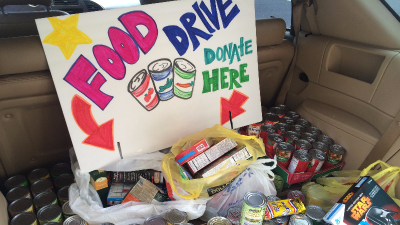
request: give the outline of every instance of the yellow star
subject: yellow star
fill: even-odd
[[[48,19],[53,27],[54,31],[49,34],[43,41],[43,43],[54,45],[59,47],[62,52],[67,60],[69,59],[79,44],[88,44],[92,43],[91,38],[87,36],[87,35],[77,28],[78,23],[79,19],[79,14],[75,14],[63,20],[53,17],[49,17]]]

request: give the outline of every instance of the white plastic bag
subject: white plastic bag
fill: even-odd
[[[156,215],[162,215],[171,209],[176,209],[187,212],[189,221],[201,217],[205,210],[206,204],[209,199],[183,200],[172,201],[155,204],[136,202],[129,202],[107,208],[103,208],[99,196],[93,187],[89,184],[90,180],[90,174],[81,172],[73,149],[71,147],[70,153],[72,169],[74,172],[76,183],[72,184],[69,190],[69,202],[72,210],[90,224],[100,224],[106,222],[110,222],[116,225],[138,224],[142,224],[146,218]],[[138,156],[131,159],[123,159],[113,165],[109,165],[103,170],[116,171],[133,171],[147,169],[152,169],[161,171],[161,161],[165,154],[158,152],[155,152]]]
[[[207,204],[206,212],[200,219],[206,221],[215,216],[221,216],[225,217],[229,208],[233,207],[237,207],[241,208],[243,204],[243,197],[247,192],[252,191],[258,191],[262,193],[267,196],[272,195],[276,195],[276,190],[273,182],[274,178],[274,174],[272,171],[276,166],[276,157],[273,159],[260,159],[249,165],[247,169],[240,175],[230,184],[222,191],[215,195]],[[262,165],[264,163],[273,162],[275,163],[271,166]]]

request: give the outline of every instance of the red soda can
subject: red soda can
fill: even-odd
[[[322,142],[329,146],[334,144],[334,142],[332,138],[327,135],[322,134],[318,136],[318,141]]]
[[[291,131],[297,132],[297,133],[301,134],[306,132],[306,128],[301,125],[297,124],[292,125],[290,127]]]
[[[329,147],[329,150],[327,154],[327,159],[323,166],[323,169],[327,169],[333,167],[338,164],[342,161],[343,157],[346,153],[346,151],[342,146],[337,144],[334,144]]]
[[[256,136],[258,139],[260,136],[261,127],[263,123],[263,121],[261,121],[261,122],[253,124],[248,125],[247,130],[247,135],[250,136]]]
[[[277,131],[275,132],[281,135],[285,135],[283,134],[287,131],[289,131],[289,126],[287,124],[281,123],[277,123],[273,125],[276,129]]]
[[[292,155],[295,150],[293,145],[290,144],[285,142],[280,142],[281,143],[278,143],[276,148],[277,162],[283,167],[287,169]]]
[[[307,153],[302,151],[295,151],[293,154],[293,155],[292,159],[288,168],[288,171],[291,173],[299,173],[304,172],[306,171],[311,160],[311,156]]]
[[[293,111],[288,111],[287,113],[286,111],[286,116],[290,117],[294,119],[294,121],[298,121],[296,120],[301,118],[301,116],[299,114]]]
[[[295,124],[295,120],[294,122],[293,118],[286,116],[280,118],[280,122],[283,123],[288,124],[290,126]]]
[[[314,135],[310,133],[305,132],[307,133],[302,133],[301,138],[303,140],[305,140],[312,144],[313,143],[317,141],[317,136]]]
[[[283,135],[285,139],[285,143],[286,142],[294,146],[295,145],[295,141],[299,140],[301,136],[301,135],[296,132],[292,131],[286,131],[284,135]]]
[[[267,140],[267,143],[265,145],[266,154],[272,157],[275,155],[275,150],[278,143],[284,142],[284,138],[281,135],[274,133],[270,134],[269,134],[266,140]]]
[[[312,159],[310,163],[308,168],[307,168],[306,172],[315,172],[313,173],[320,171],[323,165],[327,158],[326,154],[320,150],[316,149],[311,149],[309,152],[310,156],[311,154]]]
[[[143,69],[134,75],[132,79],[130,81],[128,86],[128,90],[135,99],[139,102],[142,107],[149,111],[153,110],[159,103],[159,98],[154,83],[151,78],[150,76],[145,69]]]
[[[300,199],[304,204],[305,202],[306,198],[304,194],[301,191],[297,190],[292,190],[293,191],[289,191],[287,194],[287,199]]]
[[[280,118],[285,116],[286,112],[284,108],[278,107],[271,107],[270,110],[270,112],[279,116]]]
[[[295,142],[295,146],[296,150],[300,150],[302,151],[309,152],[309,151],[312,147],[312,146],[308,141],[304,140],[298,140]]]
[[[263,118],[265,123],[267,124],[274,125],[274,124],[279,122],[279,116],[275,114],[271,113],[265,113],[264,115],[263,113]]]
[[[321,152],[327,153],[329,150],[328,144],[327,146],[326,144],[322,142],[317,141],[313,143],[312,142],[313,149],[317,149],[323,151]]]
[[[319,128],[312,126],[311,126],[307,128],[307,132],[310,133],[311,133],[316,136],[318,136],[322,134],[322,132]]]
[[[301,118],[296,120],[296,124],[302,125],[302,126],[307,128],[311,126],[311,124],[308,120]]]
[[[268,140],[268,135],[272,133],[276,133],[276,128],[275,128],[271,125],[267,124],[263,124],[261,127],[260,136],[263,140],[265,146],[266,145]]]

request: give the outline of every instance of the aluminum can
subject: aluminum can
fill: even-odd
[[[282,117],[281,116],[280,121],[281,123],[285,123],[289,125],[290,126],[295,124],[295,120],[294,122],[293,118],[286,116]]]
[[[300,199],[304,204],[305,202],[306,198],[304,194],[301,191],[297,190],[292,190],[293,191],[289,191],[287,194],[287,199]]]
[[[282,216],[280,217],[279,217],[271,219],[274,223],[275,222],[276,225],[287,225],[290,217],[288,216]]]
[[[41,180],[37,181],[31,185],[31,192],[33,196],[34,197],[35,197],[40,194],[46,192],[53,192],[53,183],[52,181],[48,179],[43,179],[45,180]]]
[[[23,198],[21,199],[19,199],[11,203],[8,208],[8,212],[9,212],[12,218],[13,218],[17,215],[26,212],[34,212],[33,207],[32,201],[31,199]]]
[[[241,208],[237,207],[232,207],[228,209],[226,217],[233,225],[238,225],[240,224],[241,212]]]
[[[275,132],[281,135],[285,135],[283,134],[291,128],[286,124],[282,123],[277,123],[273,125],[276,129],[277,131]]]
[[[306,140],[307,141],[311,144],[317,141],[317,136],[314,135],[310,133],[306,132],[307,133],[302,133],[301,138],[302,140]]]
[[[247,130],[247,135],[250,136],[254,136],[258,138],[260,137],[260,135],[261,127],[263,123],[261,120],[261,122],[253,124],[248,125]]]
[[[158,94],[159,98],[161,101],[165,101],[170,99],[174,96],[173,89],[173,82],[172,63],[169,59],[163,58],[165,59],[159,59],[149,64],[148,69],[149,73],[153,80],[155,85],[156,91]]]
[[[68,218],[67,217],[63,223],[63,225],[87,225],[87,222],[83,219],[77,215],[73,215],[75,216],[72,216]]]
[[[11,203],[19,199],[23,198],[27,198],[32,199],[31,194],[28,187],[24,186],[19,186],[10,190],[6,195],[6,199],[7,199],[9,203]]]
[[[214,217],[210,219],[207,223],[207,225],[231,225],[231,222],[227,219],[223,217]]]
[[[174,69],[173,67],[174,75],[174,79],[173,77],[174,85],[174,95],[180,98],[184,99],[188,99],[192,97],[192,96],[196,74],[196,69],[194,65],[190,62],[187,60],[183,58],[178,58],[174,60]]]
[[[308,141],[304,140],[297,140],[295,143],[295,149],[300,151],[309,152],[309,151],[312,147],[312,146]]]
[[[284,142],[284,137],[278,134],[274,133],[267,136],[267,142],[265,146],[266,154],[267,154],[272,157],[275,155],[276,145],[277,147],[278,143]]]
[[[306,128],[301,125],[297,124],[294,124],[290,126],[290,130],[298,133],[301,134],[305,132],[306,132]]]
[[[289,223],[289,225],[313,225],[313,224],[310,218],[309,219],[306,215],[302,214],[295,214],[291,216]]]
[[[308,205],[306,208],[306,214],[311,220],[313,224],[314,225],[318,225],[323,223],[324,221],[323,219],[326,214],[326,213],[321,207],[314,205]]]
[[[285,113],[286,112],[290,111],[290,109],[287,105],[281,104],[279,104],[274,107],[276,107],[284,109]]]
[[[74,176],[70,174],[63,174],[54,179],[54,184],[56,191],[58,191],[62,188],[68,186],[70,186],[73,182],[74,184]]]
[[[260,137],[263,139],[264,145],[267,145],[268,139],[268,135],[276,132],[276,128],[275,128],[271,125],[267,124],[263,124],[261,127],[260,133]]]
[[[267,202],[272,202],[281,200],[279,197],[272,195],[265,197],[267,198]]]
[[[167,222],[163,217],[159,216],[153,216],[148,218],[144,221],[144,225],[167,225]]]
[[[133,76],[128,85],[128,91],[138,102],[142,107],[148,111],[150,111],[157,107],[159,103],[159,98],[156,92],[155,87],[155,86],[152,80],[145,69],[138,71],[134,76]]]
[[[303,127],[307,128],[311,126],[311,124],[308,120],[301,118],[297,120],[296,119],[296,124],[302,125]]]
[[[57,205],[49,205],[40,209],[37,213],[37,218],[40,224],[43,225],[47,223],[52,222],[62,223],[63,221],[61,208]]]
[[[46,223],[43,225],[64,225],[62,223],[52,222],[48,222],[50,223]]]
[[[337,144],[334,144],[329,147],[329,150],[327,154],[327,159],[323,167],[325,169],[332,167],[342,162],[343,157],[346,153],[346,151],[342,146]]]
[[[286,112],[284,108],[278,107],[272,107],[268,110],[270,110],[270,114],[271,113],[278,115],[279,118],[280,116],[280,118],[285,116]]]
[[[68,201],[62,205],[62,212],[65,219],[74,215],[75,215],[75,214],[71,208],[69,204],[69,201]]]
[[[243,225],[262,225],[265,212],[266,205],[267,203],[267,199],[265,195],[260,192],[254,191],[250,191],[252,192],[247,192],[244,196],[243,204],[241,214],[240,224]]]
[[[36,217],[34,213],[32,212],[27,212],[19,214],[12,219],[10,223],[10,225],[38,225]]]
[[[35,169],[31,171],[28,175],[28,179],[31,185],[37,181],[40,180],[45,179],[49,179],[50,177],[50,175],[47,169],[43,168],[38,168],[40,169]]]
[[[332,138],[327,135],[322,134],[318,136],[318,141],[322,142],[329,146],[334,144],[334,142]]]
[[[179,224],[183,223],[187,223],[188,221],[188,217],[186,212],[183,212],[176,209],[172,209],[166,213],[166,219],[168,224],[171,225]]]
[[[295,141],[299,140],[301,137],[301,135],[296,132],[292,131],[286,131],[284,135],[283,135],[285,139],[285,143],[286,142],[294,146],[295,146]]]
[[[37,211],[46,206],[51,205],[57,205],[57,197],[55,193],[51,192],[44,192],[35,197],[33,201],[35,207]]]
[[[262,113],[263,115],[269,112],[269,109],[267,107],[263,106],[261,106],[262,110]]]
[[[20,186],[28,186],[28,182],[27,178],[23,175],[15,175],[6,180],[4,185],[5,185],[6,190],[9,191],[14,188]]]
[[[276,225],[276,224],[272,219],[270,220],[264,220],[262,225]]]
[[[300,151],[295,151],[293,154],[293,155],[292,159],[288,168],[288,171],[291,173],[299,173],[304,172],[306,171],[311,160],[311,156],[307,153]]]
[[[281,143],[278,143],[276,148],[277,162],[283,167],[288,169],[289,163],[293,153],[295,150],[294,146],[288,143],[284,142],[279,142]]]
[[[288,116],[294,119],[294,121],[296,121],[302,117],[297,113],[293,111],[288,111],[287,113],[286,111],[286,116]]]
[[[320,150],[316,149],[313,149],[309,151],[310,156],[311,154],[312,159],[310,163],[308,168],[307,168],[306,172],[315,172],[313,173],[320,171],[323,165],[327,158],[326,154]]]
[[[71,165],[67,163],[60,163],[56,164],[50,169],[50,173],[53,180],[57,177],[63,174],[72,174]]]
[[[307,132],[310,133],[315,134],[313,135],[318,136],[322,134],[322,132],[319,128],[312,126],[311,126],[307,128]]]
[[[263,114],[263,119],[266,124],[274,125],[274,124],[279,122],[280,119],[278,115],[273,113],[267,113]]]
[[[65,204],[69,199],[69,186],[67,186],[62,188],[58,191],[57,195],[58,199],[58,200],[61,206]]]
[[[314,149],[317,149],[323,151],[325,153],[327,153],[329,150],[328,144],[327,146],[325,143],[317,141],[317,142],[312,143]]]

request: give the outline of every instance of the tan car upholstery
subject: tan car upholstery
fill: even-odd
[[[8,225],[8,220],[9,220],[7,208],[7,202],[3,194],[0,191],[0,225]]]
[[[276,96],[284,77],[289,67],[294,54],[294,45],[289,41],[283,39],[286,31],[286,25],[283,19],[274,18],[274,19],[257,20],[256,23],[257,47],[258,55],[259,77],[261,97],[261,102],[263,106],[268,106],[272,104],[274,99]]]

